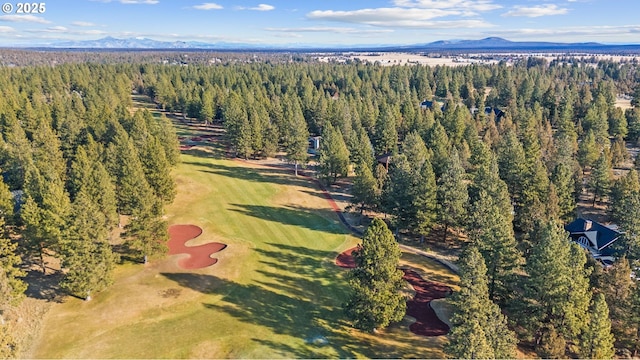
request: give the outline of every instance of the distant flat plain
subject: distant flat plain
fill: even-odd
[[[370,63],[378,63],[384,66],[403,65],[414,65],[418,64],[432,66],[464,66],[472,64],[497,64],[500,60],[526,57],[531,56],[544,58],[549,62],[560,57],[595,58],[597,61],[604,60],[618,62],[623,62],[632,61],[639,58],[636,56],[616,55],[602,54],[592,54],[578,53],[574,54],[560,53],[525,53],[521,52],[507,53],[472,53],[456,55],[429,56],[420,53],[402,52],[350,52],[341,54],[318,54],[317,59],[322,62],[336,61],[341,62],[358,59]]]

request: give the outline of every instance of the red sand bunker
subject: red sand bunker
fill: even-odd
[[[429,304],[431,300],[443,298],[453,290],[448,286],[425,280],[415,271],[407,269],[403,269],[404,274],[403,278],[412,285],[416,293],[413,299],[407,302],[407,314],[415,318],[416,322],[410,325],[409,330],[415,334],[425,336],[438,336],[445,335],[449,332],[449,327],[437,317],[434,311]],[[354,247],[345,251],[337,256],[335,261],[338,266],[345,268],[355,268],[355,261],[351,253],[358,248]]]
[[[184,269],[197,269],[207,267],[215,264],[219,260],[210,256],[224,249],[228,245],[216,242],[195,246],[186,246],[186,242],[196,238],[202,234],[202,229],[194,225],[173,225],[168,228],[170,239],[168,242],[169,251],[169,255],[182,254],[189,254],[188,258],[181,259],[177,264]]]
[[[356,249],[357,251],[357,247],[356,247],[346,250],[337,256],[335,261],[337,266],[344,268],[355,268],[356,264],[355,265],[355,260],[352,254]]]
[[[407,269],[403,269],[404,273],[403,279],[409,282],[413,287],[416,293],[413,299],[407,302],[407,314],[415,318],[416,322],[410,325],[410,330],[415,334],[425,336],[438,336],[445,335],[449,332],[449,327],[439,319],[430,305],[431,300],[443,298],[453,290],[448,286],[424,280],[417,272]]]

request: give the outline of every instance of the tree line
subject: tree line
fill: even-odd
[[[86,299],[111,284],[113,269],[121,254],[139,260],[165,251],[167,236],[167,223],[162,219],[164,206],[172,201],[175,195],[175,184],[169,170],[178,162],[179,153],[177,137],[170,121],[164,117],[155,118],[149,111],[134,111],[131,96],[134,74],[131,67],[84,64],[53,67],[0,68],[0,83],[4,94],[0,102],[0,167],[2,174],[0,181],[0,287],[3,293],[0,312],[9,320],[12,308],[23,296],[26,286],[21,279],[25,274],[22,263],[34,263],[46,274],[45,257],[50,256],[60,259],[64,275],[59,286],[71,295]],[[15,355],[15,339],[10,339],[10,322],[2,322],[2,350]],[[114,245],[121,241],[125,250],[115,251]],[[124,227],[121,238],[114,229]]]
[[[449,352],[454,357],[511,357],[516,338],[544,357],[612,357],[613,337],[618,351],[636,354],[640,348],[637,340],[640,288],[629,275],[640,257],[638,202],[640,198],[637,172],[632,171],[614,182],[612,168],[630,162],[627,144],[637,145],[640,135],[640,107],[623,111],[615,105],[618,93],[639,94],[637,65],[602,61],[595,64],[568,57],[554,62],[523,60],[514,64],[474,65],[459,68],[416,66],[385,67],[362,64],[251,64],[181,69],[155,66],[144,67],[143,90],[165,108],[206,122],[220,122],[225,126],[231,147],[239,157],[267,157],[281,149],[295,165],[305,161],[304,144],[309,135],[322,135],[318,159],[318,176],[331,184],[355,171],[352,190],[353,203],[360,213],[384,213],[393,232],[423,239],[439,228],[444,244],[452,233],[467,235],[470,248],[461,259],[464,290],[453,298],[457,309]],[[607,210],[625,233],[616,244],[620,260],[606,272],[576,244],[570,244],[562,226],[576,217],[577,202],[582,191],[588,192],[592,206]],[[348,308],[356,324],[370,330],[395,317],[383,309],[365,306],[385,320],[377,325],[370,317],[359,318],[364,311],[352,303]],[[353,287],[360,288],[383,280],[354,275]],[[611,282],[621,283],[624,296],[612,292]],[[377,294],[396,309],[395,296]],[[384,277],[389,284],[397,277],[390,269]],[[419,105],[423,99],[435,101],[425,110]],[[473,314],[463,308],[484,309]],[[485,328],[485,335],[476,335],[479,327]]]
[[[6,254],[17,254],[14,244],[38,261],[46,250],[62,258],[69,290],[84,298],[103,286],[104,278],[88,270],[109,273],[114,260],[108,243],[109,229],[117,225],[117,214],[130,216],[131,222],[125,230],[126,242],[141,258],[161,248],[167,225],[161,221],[162,205],[171,201],[175,190],[168,171],[178,160],[177,142],[169,121],[144,112],[131,113],[131,90],[149,95],[160,107],[208,123],[216,122],[224,125],[231,150],[239,157],[262,158],[283,150],[292,164],[305,164],[308,135],[322,135],[317,174],[329,184],[355,171],[353,182],[354,205],[363,213],[385,213],[393,233],[426,238],[439,228],[444,243],[454,234],[465,234],[484,262],[484,269],[474,254],[469,255],[470,273],[486,274],[486,297],[482,288],[473,302],[489,300],[501,308],[520,340],[533,345],[539,354],[563,356],[581,354],[592,314],[605,314],[599,293],[604,295],[617,347],[636,353],[638,345],[630,329],[638,329],[638,321],[615,309],[634,309],[638,286],[629,281],[624,297],[613,295],[605,284],[623,279],[640,255],[637,211],[640,194],[636,171],[614,182],[611,168],[629,161],[626,144],[637,144],[640,137],[640,111],[636,106],[624,112],[614,105],[618,93],[636,94],[638,79],[637,64],[605,62],[589,64],[570,58],[554,62],[523,60],[514,64],[474,65],[459,68],[418,66],[385,67],[365,64],[277,63],[263,62],[178,66],[149,63],[108,65],[90,64],[1,69],[0,83],[7,95],[0,101],[1,167],[8,200],[12,191],[21,191],[24,197],[17,216],[8,205],[3,212],[7,230],[21,234],[21,241],[7,240]],[[578,196],[586,188],[595,206],[606,206],[625,233],[620,245],[620,270],[604,270],[567,242],[560,225],[574,218]],[[562,273],[554,290],[544,288],[544,275],[552,272]],[[503,323],[490,305],[480,326]],[[17,279],[16,266],[5,260],[7,278]],[[537,315],[518,319],[518,305]],[[436,100],[431,108],[420,108],[423,99]],[[377,161],[382,155],[391,160],[385,165]],[[459,327],[470,316],[459,316]],[[86,208],[98,215],[87,217]]]

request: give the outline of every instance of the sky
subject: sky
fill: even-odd
[[[418,44],[441,40],[478,39],[495,36],[515,41],[536,41],[626,43],[640,44],[640,1],[636,0],[365,0],[243,0],[239,1],[181,0],[52,0],[41,2],[37,8],[15,2],[4,0],[0,17],[0,45],[38,45],[71,40],[93,40],[109,36],[120,38],[138,37],[164,41],[197,41],[211,43],[222,42],[273,45],[382,45]]]

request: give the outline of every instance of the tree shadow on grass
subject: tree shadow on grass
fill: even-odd
[[[27,288],[24,295],[30,298],[45,300],[49,302],[54,302],[59,303],[63,302],[63,298],[66,293],[61,289],[59,285],[64,276],[61,271],[48,268],[47,267],[48,273],[44,274],[39,270],[31,269],[26,272],[26,276],[22,280],[27,284]]]
[[[333,234],[350,234],[337,219],[332,210],[311,209],[295,206],[278,207],[259,205],[237,204],[231,204],[236,209],[229,209],[252,217],[279,223],[286,225],[290,225]]]
[[[222,294],[221,302],[203,304],[206,308],[226,313],[243,322],[267,327],[277,334],[287,335],[301,341],[281,343],[269,338],[252,338],[255,343],[267,346],[282,357],[293,358],[325,358],[329,357],[350,358],[358,357],[381,358],[400,358],[404,357],[423,358],[439,357],[440,351],[429,348],[432,340],[410,334],[405,323],[393,327],[378,334],[366,334],[352,329],[342,309],[342,305],[347,298],[349,292],[346,276],[347,272],[332,263],[337,253],[300,246],[269,243],[266,249],[256,249],[264,266],[257,271],[260,279],[248,284],[242,284],[210,275],[183,273],[167,273],[161,274],[179,284],[205,294]]]
[[[292,185],[309,188],[318,188],[315,183],[303,177],[296,177],[290,169],[283,169],[260,167],[251,168],[239,166],[230,166],[219,164],[204,162],[192,161],[183,163],[207,168],[207,170],[201,170],[204,172],[252,182],[261,182],[285,185]],[[198,149],[184,151],[187,153]],[[207,157],[214,157],[212,156],[204,156]]]
[[[218,144],[214,145],[210,145],[206,146],[206,148],[201,145],[194,144],[196,145],[189,149],[184,150],[180,151],[184,154],[196,157],[203,158],[212,158],[219,159],[223,158],[224,150],[222,146]],[[184,163],[189,163],[188,161]]]
[[[314,301],[298,298],[289,294],[276,292],[259,285],[251,284],[241,284],[209,275],[186,273],[162,273],[162,275],[182,286],[191,288],[205,294],[211,294],[215,293],[224,294],[221,301],[211,304],[207,303],[203,304],[206,308],[228,314],[243,322],[267,327],[277,334],[287,335],[302,339],[312,338],[323,335],[329,330],[320,325],[318,320],[325,315],[322,310]],[[295,354],[303,354],[307,357],[327,357],[315,351],[311,345],[295,350]],[[272,342],[271,347],[275,350],[287,353],[285,357],[292,357],[290,345]],[[347,353],[342,355],[341,357],[348,357]]]

